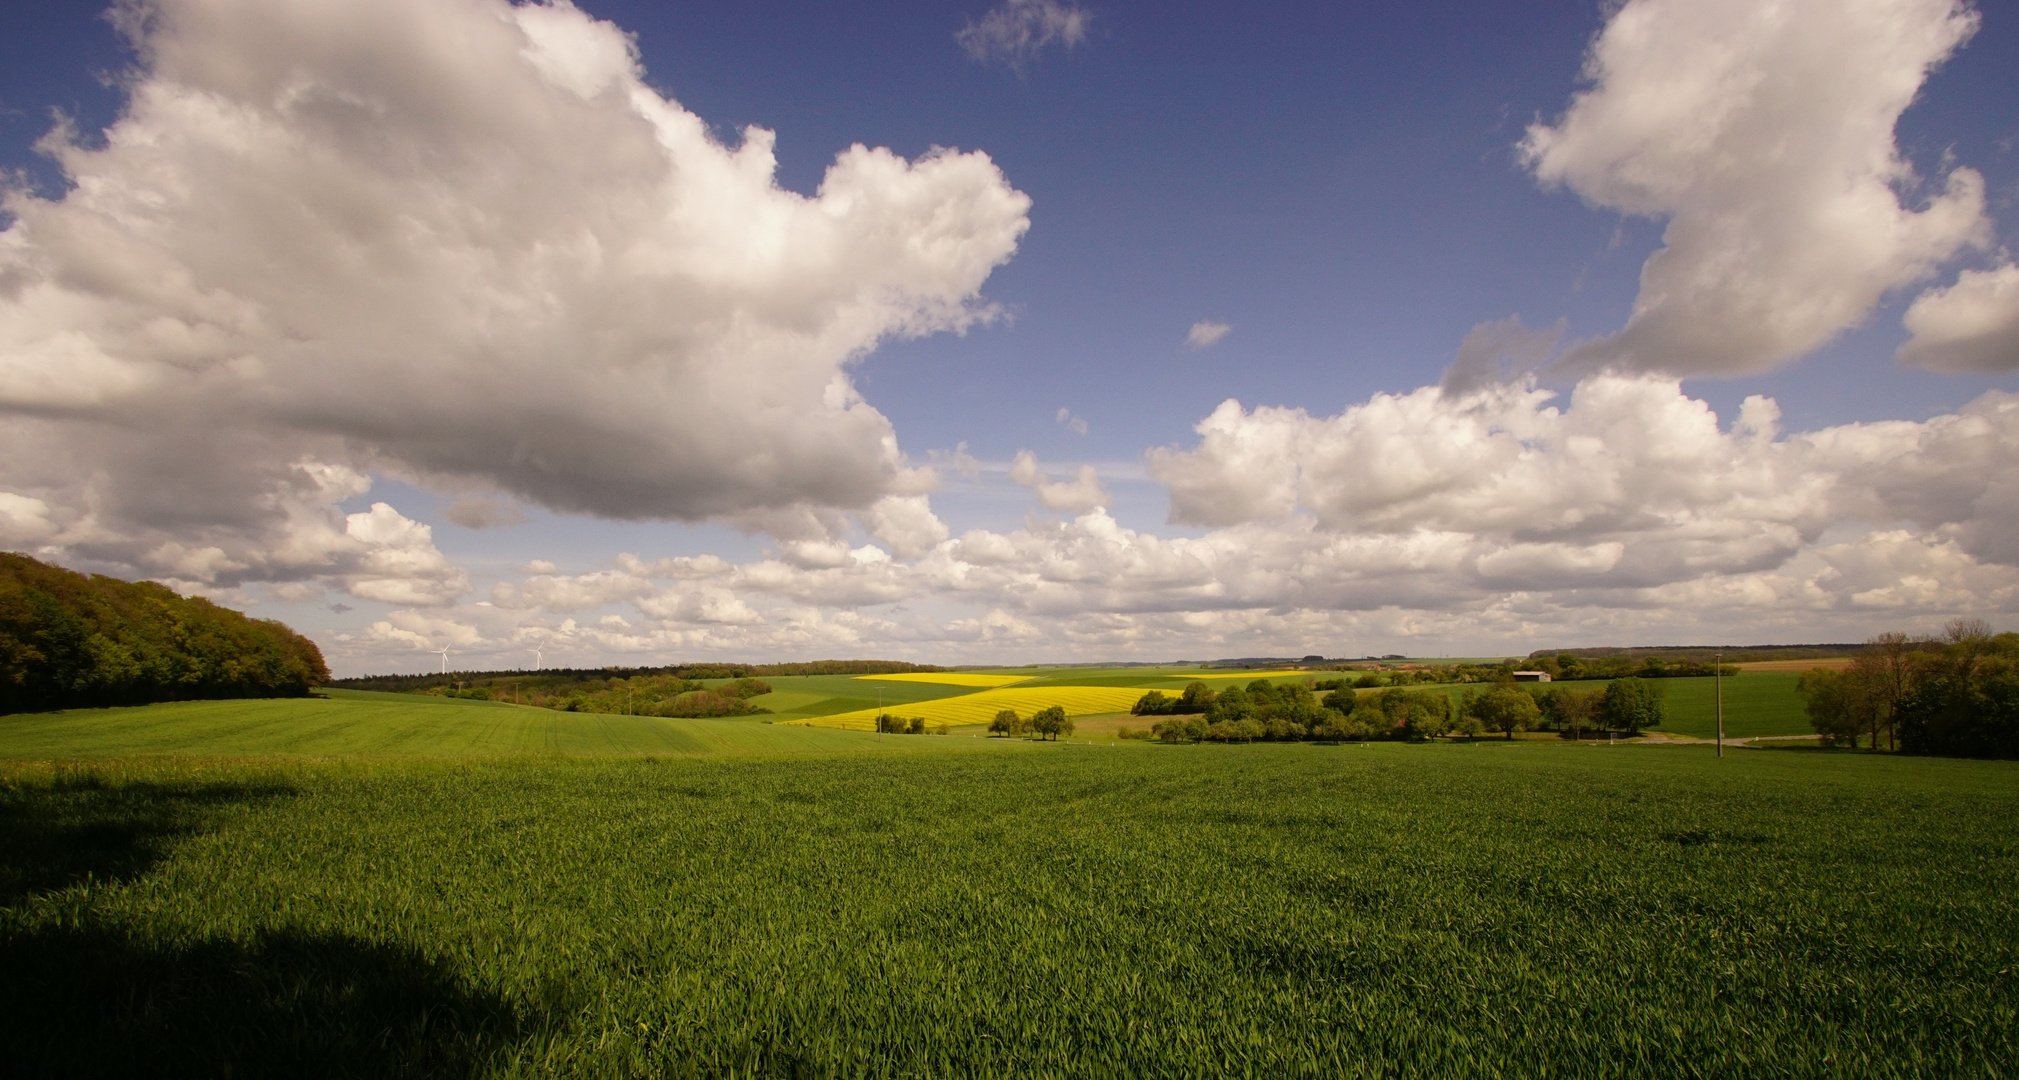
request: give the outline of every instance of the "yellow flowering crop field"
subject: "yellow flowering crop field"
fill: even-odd
[[[914,672],[857,676],[858,680],[929,683],[936,684],[991,688],[1028,680],[1032,676],[1024,675],[1006,675],[948,672],[922,673]]]
[[[886,712],[907,717],[924,717],[928,722],[955,725],[986,724],[1002,709],[1012,709],[1024,716],[1054,705],[1062,706],[1070,716],[1126,712],[1146,692],[1138,688],[1095,686],[1055,686],[1051,687],[990,689],[969,694],[891,706]],[[814,718],[779,722],[799,726],[834,727],[868,731],[875,730],[876,709],[867,709]]]

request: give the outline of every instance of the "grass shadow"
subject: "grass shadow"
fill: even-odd
[[[9,906],[32,894],[58,890],[84,881],[119,882],[143,875],[164,857],[175,840],[199,831],[210,816],[223,807],[264,802],[294,795],[294,789],[284,784],[109,782],[91,773],[60,772],[48,781],[0,780],[0,906]]]
[[[48,779],[0,779],[0,1043],[5,1076],[453,1076],[474,1074],[531,1030],[513,1003],[473,986],[449,965],[403,945],[333,933],[265,932],[247,940],[174,940],[94,916],[87,906],[48,920],[19,902],[85,882],[108,884],[140,878],[169,856],[176,842],[204,831],[229,809],[293,797],[295,789],[281,783],[119,782],[87,772],[60,772]]]
[[[173,947],[147,941],[113,926],[50,926],[28,931],[0,931],[0,1045],[6,1045],[9,1076],[463,1076],[476,1074],[531,1030],[510,1002],[472,987],[450,967],[407,948],[331,934],[276,933],[247,942],[211,941]]]

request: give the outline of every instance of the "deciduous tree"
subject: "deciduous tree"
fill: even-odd
[[[1606,686],[1600,705],[1601,718],[1611,728],[1637,733],[1646,728],[1658,727],[1663,720],[1664,710],[1661,696],[1652,684],[1640,678],[1631,676],[1614,680]]]

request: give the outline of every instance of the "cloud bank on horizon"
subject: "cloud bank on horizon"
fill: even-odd
[[[2019,396],[1995,391],[1940,417],[1783,431],[1775,402],[1755,395],[1726,425],[1678,379],[1766,370],[1809,354],[1867,318],[1887,295],[1914,290],[1900,360],[1936,371],[2019,371],[2019,273],[1998,247],[1975,169],[1918,178],[1895,146],[1894,125],[1932,71],[1968,42],[1979,16],[1955,0],[1759,5],[1719,0],[1630,0],[1610,15],[1563,115],[1530,127],[1518,150],[1539,184],[1565,187],[1594,207],[1667,223],[1621,330],[1564,346],[1564,328],[1482,322],[1438,386],[1378,395],[1333,415],[1229,400],[1196,424],[1194,444],[1148,449],[1142,468],[1170,497],[1170,535],[1123,526],[1104,464],[1054,479],[1030,449],[989,467],[959,448],[922,467],[854,384],[854,365],[885,342],[977,328],[999,317],[982,288],[1030,229],[1032,204],[982,149],[903,156],[857,144],[836,157],[810,196],[780,187],[772,133],[750,126],[732,144],[649,83],[632,39],[570,5],[476,0],[157,0],[118,10],[139,59],[125,110],[100,144],[59,129],[49,146],[75,187],[57,198],[10,190],[0,270],[0,544],[246,603],[311,601],[331,589],[394,609],[321,642],[341,670],[383,669],[442,646],[509,665],[535,644],[555,663],[880,654],[953,661],[1296,652],[1338,641],[1417,641],[1429,651],[1547,638],[1857,637],[1878,623],[2019,610]],[[453,497],[446,516],[464,528],[511,528],[530,506],[565,515],[727,524],[771,538],[758,558],[599,553],[604,569],[566,575],[545,551],[484,593],[423,522],[368,496],[380,476]],[[1012,65],[1086,40],[1086,11],[1046,0],[1010,0],[959,34],[972,57]],[[1021,527],[951,528],[932,505],[949,473],[1029,500]],[[1202,319],[1186,335],[1194,351],[1222,342],[1231,326]],[[1087,421],[1063,407],[1056,424],[1085,435]],[[1567,399],[1538,378],[1574,377]]]

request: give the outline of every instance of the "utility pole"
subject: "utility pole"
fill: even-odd
[[[1717,754],[1720,759],[1723,755],[1724,730],[1722,702],[1722,653],[1721,649],[1717,652],[1716,692]]]

